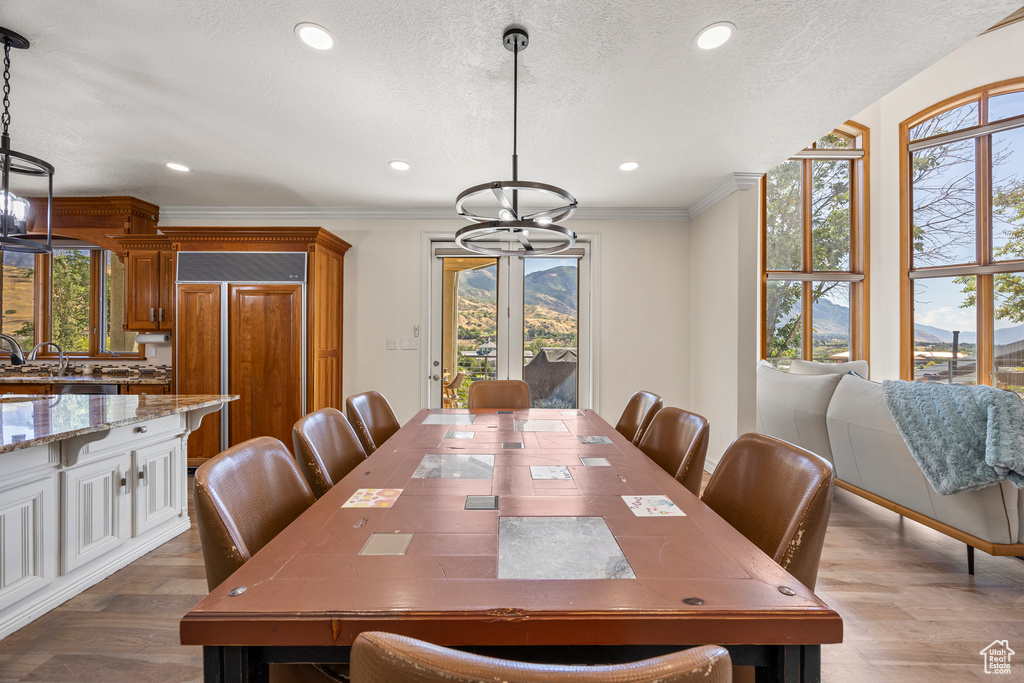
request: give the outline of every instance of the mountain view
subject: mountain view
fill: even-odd
[[[539,346],[574,346],[577,330],[578,268],[569,266],[559,266],[526,275],[524,283],[525,310],[524,321],[528,340],[540,340]],[[483,341],[495,336],[496,268],[491,268],[460,273],[458,290],[459,298],[459,340]]]

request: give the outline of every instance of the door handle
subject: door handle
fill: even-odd
[[[150,322],[155,321],[155,309],[151,307],[150,312]]]
[[[162,322],[164,319],[164,310],[162,307],[158,309],[159,313],[158,320]]]
[[[432,380],[436,381],[440,380],[440,376],[437,374],[435,374],[429,378],[434,379]]]
[[[140,468],[138,472],[138,480],[144,484],[146,479],[145,473],[145,469],[144,468]]]
[[[126,494],[128,493],[128,483],[127,476],[122,476],[121,478],[120,485],[123,493]]]

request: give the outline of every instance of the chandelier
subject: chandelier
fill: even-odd
[[[535,256],[558,253],[572,247],[576,239],[575,233],[557,223],[572,217],[577,207],[577,201],[568,191],[549,184],[519,180],[518,175],[517,134],[518,100],[518,56],[529,44],[528,32],[519,28],[509,28],[504,32],[502,41],[505,48],[514,53],[513,127],[512,180],[488,182],[471,187],[459,194],[456,200],[456,212],[475,223],[459,230],[454,237],[457,245],[472,252],[495,256]],[[474,202],[482,199],[497,202],[491,210],[476,209]],[[495,240],[517,244],[514,248],[498,248],[486,244]],[[521,204],[522,197],[529,197],[531,201]]]
[[[10,117],[10,48],[29,49],[29,41],[13,31],[0,27],[0,38],[4,46],[3,95],[2,132],[0,139],[0,163],[2,167],[2,178],[0,190],[0,251],[39,253],[48,253],[52,251],[51,232],[51,214],[54,168],[49,163],[11,149],[9,133]],[[27,223],[30,206],[26,199],[16,196],[11,189],[11,174],[39,178],[46,177],[48,181],[46,216],[46,242],[27,238]]]

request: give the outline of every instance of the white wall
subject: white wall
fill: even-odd
[[[667,404],[686,406],[689,399],[689,322],[688,235],[685,221],[604,221],[575,221],[571,227],[579,233],[599,236],[594,271],[599,297],[595,312],[595,409],[613,424],[629,396],[639,388],[661,393]],[[427,377],[419,351],[387,351],[387,337],[413,337],[413,325],[427,326],[422,316],[421,281],[426,264],[421,253],[423,234],[454,234],[459,221],[417,220],[319,220],[289,221],[294,225],[321,225],[353,245],[345,259],[345,298],[343,393],[349,395],[374,388],[386,395],[403,423],[420,409],[421,379]],[[270,218],[266,221],[174,220],[161,218],[161,225],[281,225],[281,219]]]
[[[900,307],[899,292],[899,123],[919,112],[947,98],[990,83],[1024,76],[1024,21],[976,38],[912,79],[853,118],[871,129],[871,197],[870,276],[871,280],[870,343],[871,378],[877,380],[899,377]]]
[[[756,186],[746,190],[738,190],[693,218],[690,227],[690,409],[706,417],[711,424],[706,469],[713,470],[725,449],[739,434],[754,431],[758,320],[758,190]]]

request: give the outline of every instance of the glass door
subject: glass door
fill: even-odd
[[[576,408],[591,406],[590,353],[590,287],[589,251],[586,244],[562,254],[545,257],[483,257],[457,248],[451,243],[434,243],[432,251],[430,303],[429,408],[466,408],[468,388],[473,381],[491,379],[523,379],[530,387],[532,408]]]

